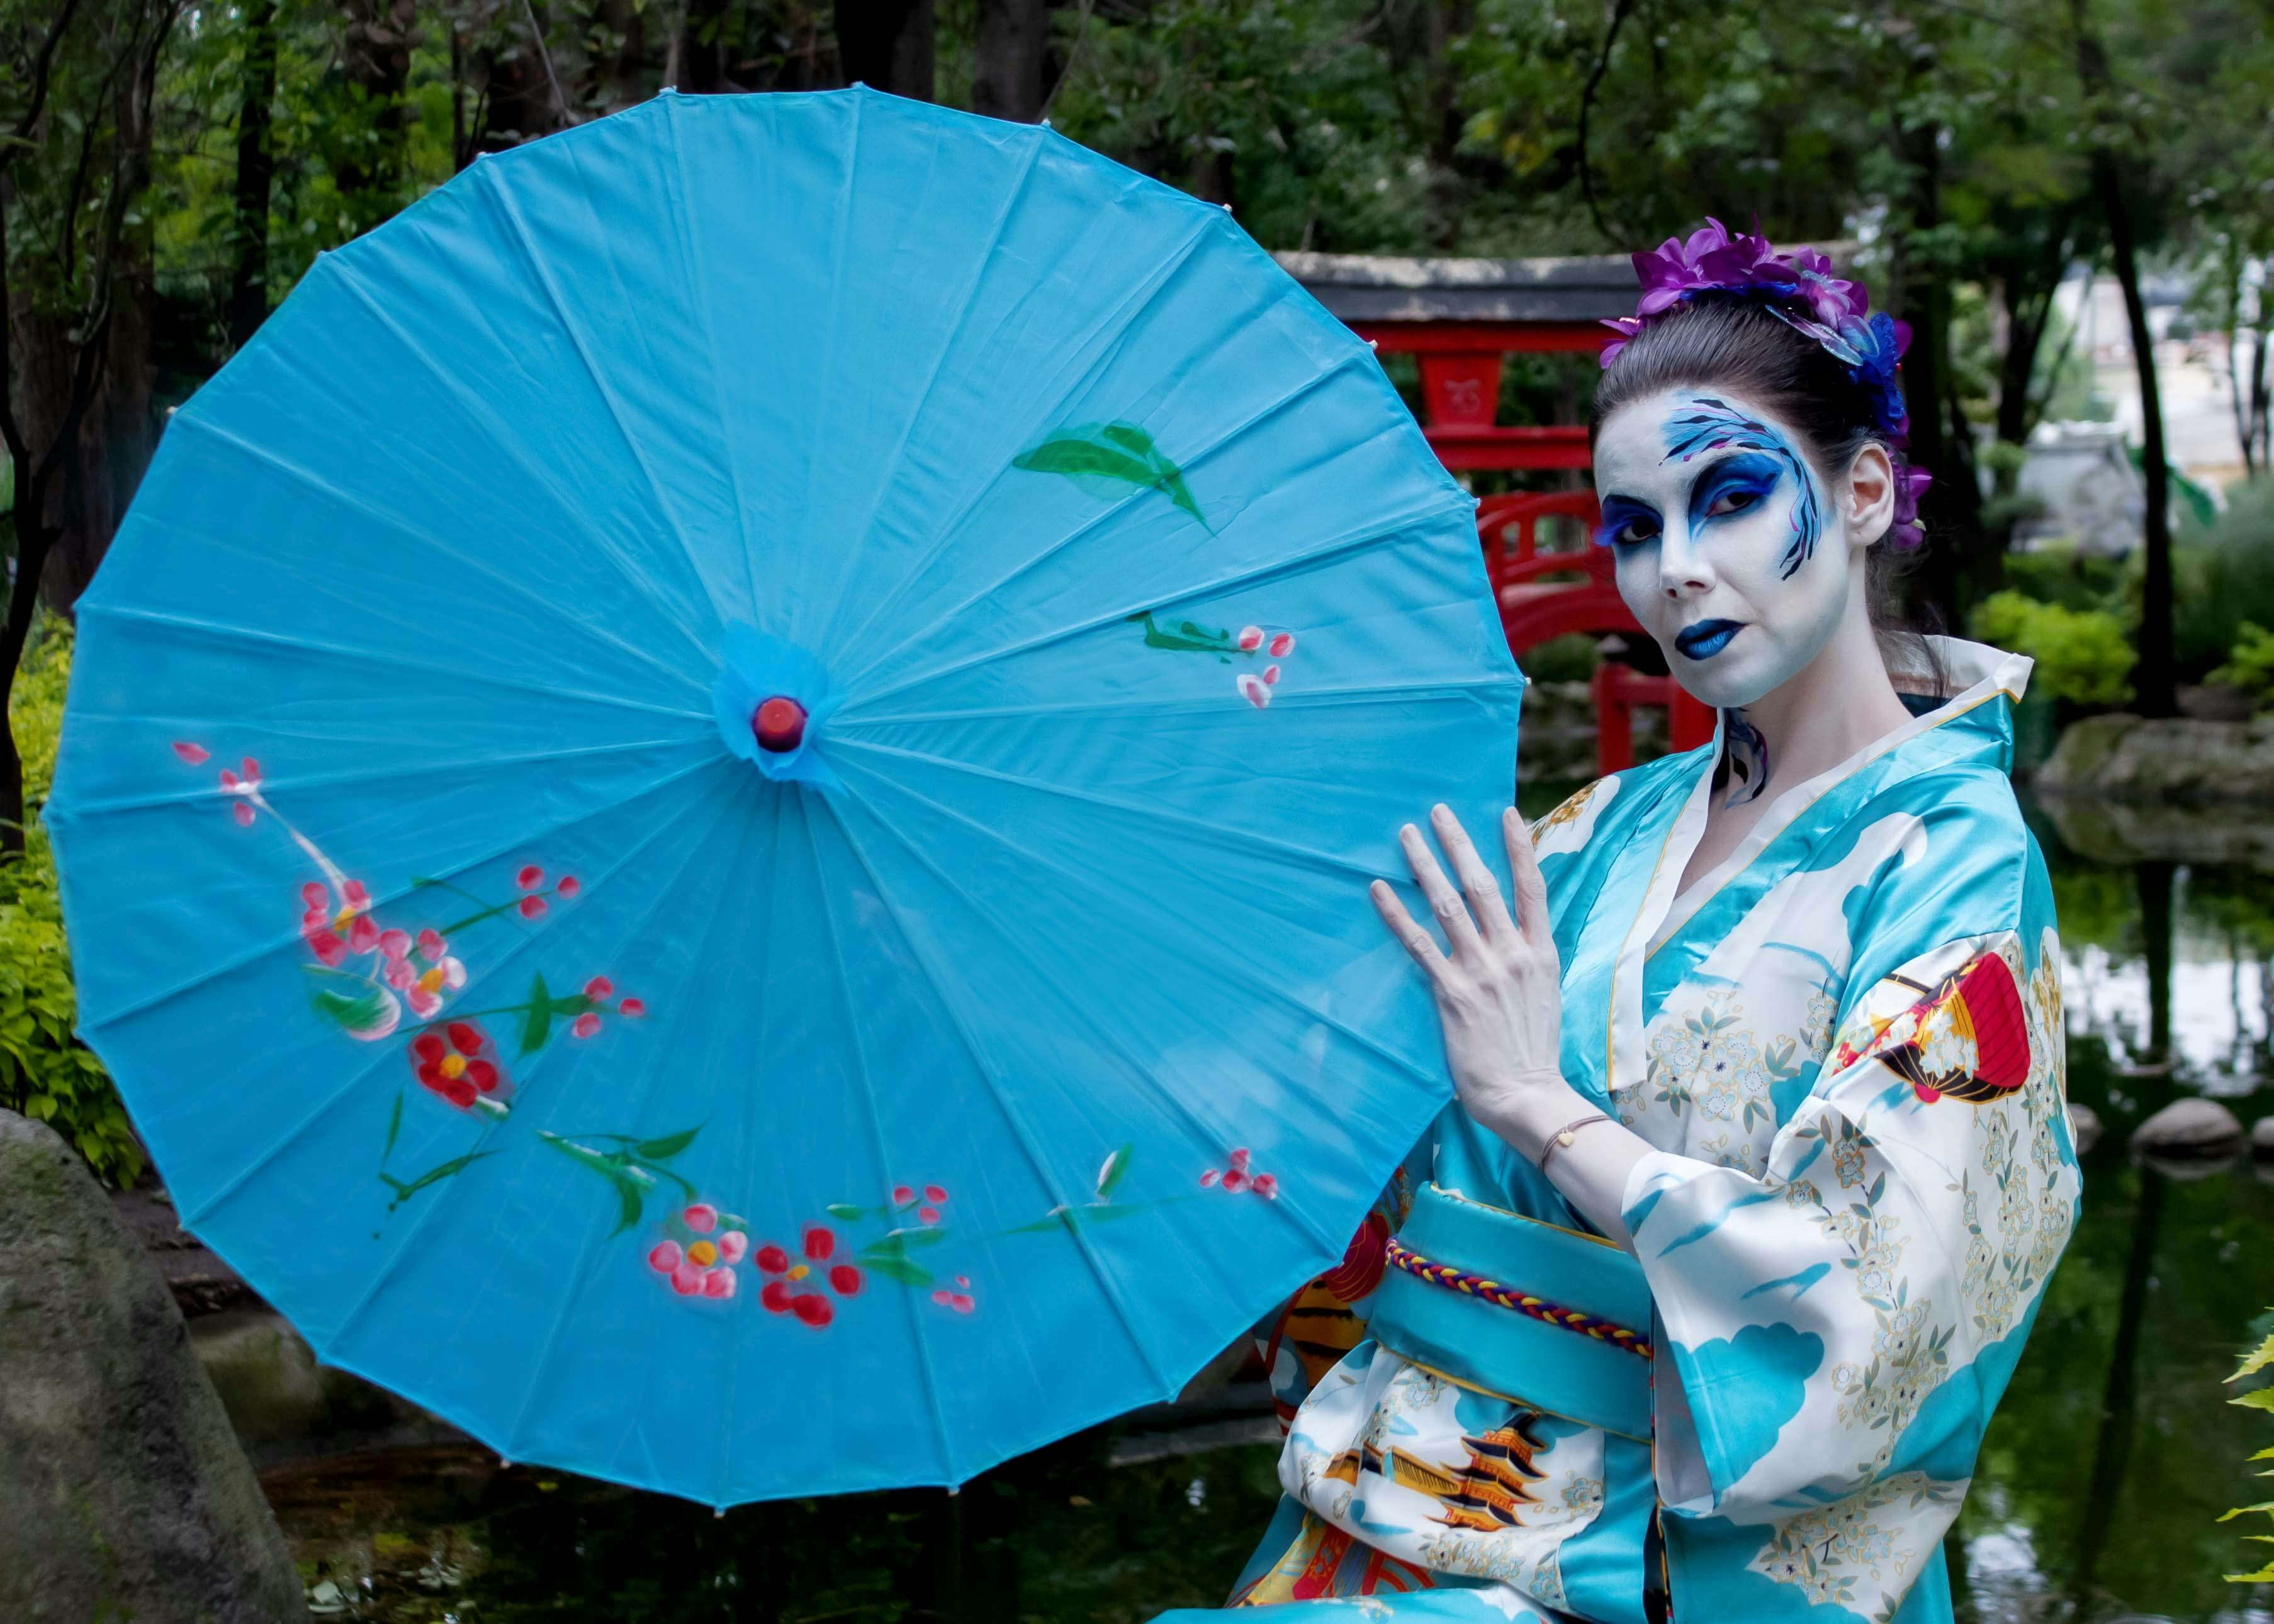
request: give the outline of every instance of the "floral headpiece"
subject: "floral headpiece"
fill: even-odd
[[[1632,255],[1643,290],[1634,316],[1604,321],[1620,335],[1603,346],[1600,364],[1608,369],[1632,338],[1657,317],[1706,293],[1752,302],[1817,343],[1845,365],[1852,380],[1867,394],[1877,425],[1891,441],[1896,474],[1895,513],[1887,538],[1896,547],[1916,548],[1924,539],[1916,507],[1932,476],[1909,466],[1905,454],[1909,420],[1897,369],[1912,337],[1910,327],[1882,312],[1868,314],[1868,295],[1861,282],[1835,277],[1830,259],[1811,248],[1781,253],[1759,232],[1733,234],[1712,217],[1685,240],[1670,237],[1657,249]]]

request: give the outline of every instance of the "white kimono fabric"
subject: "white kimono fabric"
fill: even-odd
[[[1979,1444],[2075,1219],[2082,1188],[2065,1098],[2058,949],[2048,878],[2007,784],[2012,716],[2029,662],[1974,645],[1937,640],[1962,691],[1829,773],[1785,790],[1732,859],[1675,895],[1706,815],[1713,748],[1660,760],[1590,786],[1534,829],[1563,966],[1563,1071],[1574,1086],[1656,1147],[1633,1171],[1623,1208],[1654,1313],[1646,1355],[1634,1349],[1638,1419],[1626,1434],[1559,1415],[1519,1360],[1425,1359],[1395,1352],[1382,1282],[1382,1241],[1425,1184],[1425,1199],[1585,1229],[1540,1174],[1449,1107],[1341,1267],[1299,1296],[1270,1339],[1275,1382],[1293,1418],[1279,1474],[1287,1496],[1232,1605],[1341,1605],[1389,1617],[1692,1620],[1948,1620],[1952,1613],[1941,1543],[1966,1491]],[[1542,1265],[1520,1247],[1465,1278],[1523,1289]]]

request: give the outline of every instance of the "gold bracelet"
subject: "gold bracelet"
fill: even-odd
[[[1559,1148],[1567,1148],[1573,1143],[1577,1131],[1588,1125],[1612,1120],[1607,1114],[1596,1112],[1574,1120],[1548,1138],[1537,1165],[1538,1169],[1544,1173],[1549,1161]]]

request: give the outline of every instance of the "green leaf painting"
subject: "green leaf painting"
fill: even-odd
[[[543,976],[540,972],[535,975],[520,1037],[520,1053],[524,1057],[541,1049],[548,1040],[555,1006]]]
[[[1100,1201],[1110,1200],[1115,1189],[1127,1174],[1133,1148],[1132,1144],[1124,1144],[1111,1154],[1101,1166],[1096,1184],[1096,1195]]]
[[[1050,432],[1042,442],[1015,457],[1013,466],[1030,471],[1062,475],[1088,486],[1094,482],[1158,490],[1212,533],[1178,465],[1160,451],[1147,431],[1126,422],[1065,425]]]
[[[351,1035],[386,1031],[389,1026],[393,997],[382,986],[363,977],[307,965],[303,968],[316,981],[310,996],[313,1008]]]

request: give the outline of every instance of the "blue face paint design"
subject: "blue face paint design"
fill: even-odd
[[[1657,509],[1646,503],[1628,497],[1615,495],[1603,501],[1600,520],[1593,538],[1597,545],[1615,547],[1637,545],[1657,538],[1663,522]]]
[[[1702,454],[1730,447],[1761,455],[1756,457],[1732,457],[1706,471],[1692,493],[1693,523],[1702,516],[1698,504],[1705,493],[1757,490],[1763,462],[1791,474],[1797,492],[1788,518],[1794,536],[1781,560],[1781,578],[1788,579],[1814,553],[1822,532],[1813,478],[1799,453],[1769,425],[1747,417],[1715,397],[1693,397],[1691,410],[1671,418],[1667,429],[1668,459],[1687,462]],[[1723,466],[1746,463],[1746,468],[1723,476]],[[1707,499],[1709,508],[1719,496]]]

